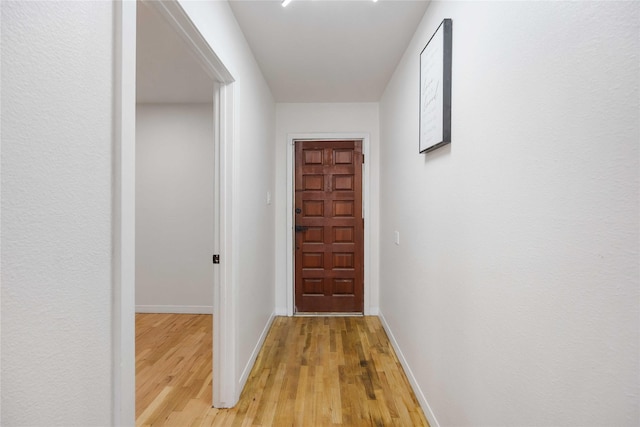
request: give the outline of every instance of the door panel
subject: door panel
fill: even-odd
[[[363,312],[364,265],[362,203],[362,141],[295,141],[295,211],[294,215],[296,228],[295,239],[295,300],[296,312]]]

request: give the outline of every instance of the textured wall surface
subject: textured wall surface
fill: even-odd
[[[213,224],[214,186],[213,107],[206,104],[139,104],[136,113],[136,306],[138,311],[185,312],[211,313],[213,301]]]
[[[1,332],[2,426],[105,426],[111,424],[111,176],[112,2],[20,2],[2,1],[2,77],[2,181]]]
[[[639,400],[639,153],[640,3],[633,2],[433,2],[381,100],[381,310],[419,386],[440,425],[473,426],[552,425],[556,426],[639,425]],[[453,77],[452,144],[429,154],[418,154],[419,53],[444,17],[453,19]],[[400,245],[394,245],[394,231],[400,232]]]

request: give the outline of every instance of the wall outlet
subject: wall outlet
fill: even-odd
[[[270,191],[267,191],[266,196],[266,203],[267,205],[271,205],[271,202],[272,200]]]
[[[399,231],[394,231],[394,240],[396,245],[400,245],[400,236]]]

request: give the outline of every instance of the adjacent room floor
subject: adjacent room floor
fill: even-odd
[[[374,317],[280,317],[275,319],[237,406],[232,409],[211,409],[211,381],[212,319],[210,315],[136,314],[136,426],[282,426],[429,426],[411,389],[378,318]]]

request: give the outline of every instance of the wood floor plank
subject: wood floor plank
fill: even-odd
[[[212,409],[211,384],[212,317],[205,315],[137,314],[136,322],[136,426],[251,427],[278,426],[429,426],[426,421],[378,318],[374,317],[277,317],[274,321],[237,405],[231,409]]]

